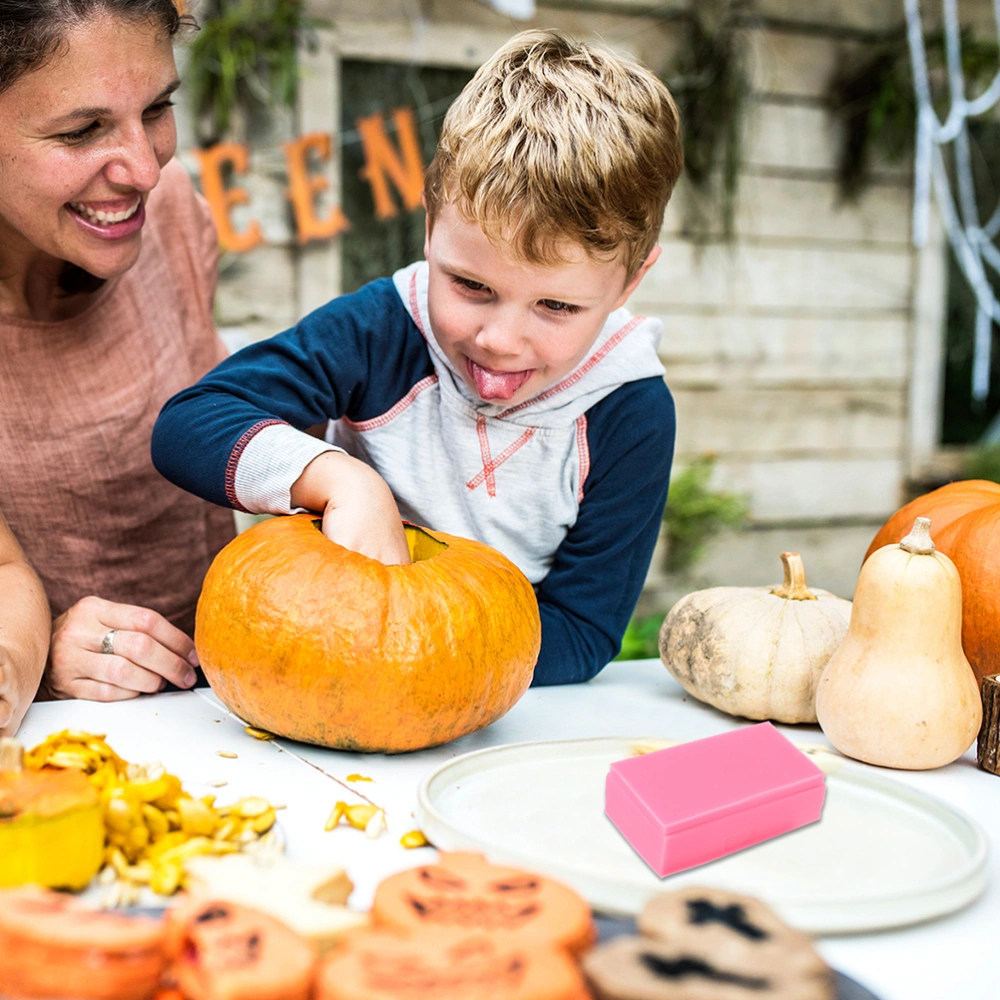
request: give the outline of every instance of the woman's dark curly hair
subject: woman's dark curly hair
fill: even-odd
[[[196,27],[196,22],[189,15],[181,14],[174,0],[0,0],[0,94],[24,74],[40,67],[56,52],[67,30],[93,16],[107,13],[126,20],[159,22],[168,35],[173,37],[184,27]]]

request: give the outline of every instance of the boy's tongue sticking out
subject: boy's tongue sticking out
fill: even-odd
[[[467,358],[467,367],[470,374],[475,383],[477,393],[483,400],[509,400],[530,378],[533,373],[533,369],[518,371],[497,371],[486,368]]]

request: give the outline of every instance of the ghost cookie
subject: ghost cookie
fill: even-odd
[[[702,951],[691,950],[648,937],[620,937],[600,946],[583,959],[583,968],[595,1000],[833,1000],[834,996],[830,972],[824,967],[810,976],[774,965],[766,971],[751,962],[739,962]]]
[[[384,927],[406,931],[427,928],[465,933],[472,931],[485,932],[498,942],[522,941],[538,945],[553,945],[565,948],[575,955],[581,954],[594,943],[595,929],[588,904],[573,891],[560,883],[536,874],[491,864],[479,853],[441,853],[438,863],[404,871],[383,881],[376,890],[372,908],[373,922]]]
[[[431,928],[404,933],[385,931],[359,931],[346,935],[321,966],[313,1000],[513,1000],[589,1000],[589,994],[576,964],[564,949],[512,940],[496,941],[490,935],[473,932],[460,935]]]
[[[760,900],[714,888],[690,887],[655,896],[646,906],[637,920],[638,929],[643,935],[661,940],[689,954],[708,957],[724,966],[741,969],[751,976],[767,976],[780,969],[784,978],[799,978],[809,983],[829,975],[827,967],[816,951],[809,936],[784,924],[771,909]]]

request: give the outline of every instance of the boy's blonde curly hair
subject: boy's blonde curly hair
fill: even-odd
[[[683,167],[679,114],[668,89],[653,73],[633,61],[547,29],[519,33],[479,69],[446,113],[438,149],[425,175],[425,197],[431,227],[440,206],[452,200],[464,217],[479,224],[491,241],[508,243],[522,259],[538,265],[562,261],[560,251],[568,241],[583,246],[592,256],[610,260],[622,253],[628,276],[634,275],[657,242],[667,202]]]

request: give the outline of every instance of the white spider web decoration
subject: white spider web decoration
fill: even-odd
[[[961,35],[956,0],[943,0],[946,57],[950,110],[942,123],[933,107],[919,6],[921,0],[904,0],[909,44],[917,102],[917,121],[913,231],[916,246],[924,246],[928,240],[930,199],[932,192],[939,206],[943,222],[956,257],[974,293],[977,305],[971,394],[976,401],[985,399],[989,390],[993,321],[1000,322],[1000,307],[987,273],[989,267],[1000,276],[1000,250],[993,242],[1000,231],[1000,203],[985,223],[980,222],[971,162],[968,120],[988,112],[1000,99],[1000,70],[983,93],[971,100],[966,97],[961,52]],[[954,172],[958,198],[953,197],[942,148],[953,143]],[[994,17],[1000,39],[1000,0],[993,0]]]

